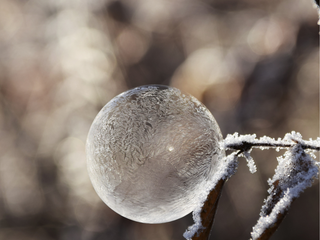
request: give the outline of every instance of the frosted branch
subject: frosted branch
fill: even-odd
[[[287,133],[283,139],[280,138],[276,140],[272,138],[265,136],[257,139],[255,134],[251,135],[239,135],[237,132],[232,135],[229,134],[220,145],[221,148],[228,150],[238,150],[241,152],[246,152],[253,148],[259,148],[262,150],[272,148],[276,148],[277,150],[282,149],[293,147],[298,143],[300,144],[302,149],[308,149],[318,151],[320,151],[320,138],[317,138],[317,140],[308,140],[310,141],[303,140],[301,134],[294,132]]]
[[[276,140],[266,136],[257,139],[255,134],[251,135],[240,135],[236,133],[227,136],[220,144],[221,148],[227,150],[236,150],[220,161],[217,171],[201,196],[199,196],[199,203],[193,212],[194,224],[188,228],[184,235],[187,240],[205,240],[209,239],[210,234],[220,194],[224,183],[228,179],[236,172],[238,164],[238,156],[242,156],[247,160],[249,169],[253,173],[257,170],[250,153],[253,148],[260,148],[261,150],[273,148],[277,150],[282,149],[288,149],[284,156],[278,158],[279,164],[272,179],[268,181],[270,188],[268,191],[270,195],[265,201],[265,203],[261,210],[260,217],[251,234],[252,239],[267,240],[277,228],[288,210],[293,200],[297,198],[304,189],[310,186],[318,175],[319,163],[312,159],[313,151],[320,151],[320,137],[315,140],[303,140],[300,133],[292,132],[285,135],[283,139],[280,138]],[[306,151],[312,155],[307,154]]]
[[[260,239],[268,239],[280,224],[294,199],[298,198],[299,196],[306,188],[311,186],[313,182],[318,176],[319,169],[318,171],[319,164],[312,159],[310,155],[305,152],[301,144],[296,144],[293,148],[289,149],[283,156],[278,158],[279,164],[275,171],[275,175],[268,181],[270,188],[268,191],[270,194],[266,200],[261,210],[260,217],[251,234],[253,240]]]
[[[247,165],[249,169],[249,170],[251,173],[255,173],[257,170],[255,163],[253,159],[250,154],[251,150],[251,148],[249,151],[245,151],[239,155],[242,156],[247,160]]]
[[[203,195],[199,196],[199,203],[193,212],[193,218],[195,223],[191,226],[189,226],[187,230],[183,235],[187,240],[195,240],[208,239],[209,237],[214,217],[222,187],[225,181],[232,176],[236,172],[238,165],[238,157],[236,153],[232,153],[223,159],[218,167],[217,172],[206,188],[206,190]]]

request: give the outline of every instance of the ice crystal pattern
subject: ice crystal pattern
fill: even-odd
[[[123,93],[117,96],[104,106],[95,119],[89,131],[87,142],[87,155],[88,171],[93,185],[100,198],[113,210],[123,216],[132,220],[145,223],[159,223],[172,221],[182,217],[193,211],[198,204],[198,196],[210,181],[218,165],[219,160],[224,158],[225,153],[219,146],[222,136],[219,128],[214,118],[204,105],[192,96],[183,94],[177,89],[165,86],[155,85],[149,85],[136,88]]]

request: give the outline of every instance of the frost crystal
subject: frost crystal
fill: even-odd
[[[266,200],[262,208],[258,222],[253,229],[252,238],[256,239],[260,237],[262,233],[276,222],[278,215],[282,213],[288,209],[293,199],[297,198],[304,189],[310,186],[318,174],[319,163],[313,160],[311,156],[315,156],[312,151],[320,151],[320,139],[306,141],[302,140],[301,134],[294,132],[289,133],[282,139],[278,138],[277,140],[266,136],[256,139],[256,135],[240,135],[236,133],[227,136],[224,140],[220,142],[220,148],[228,150],[239,150],[230,154],[218,165],[217,172],[207,186],[204,191],[200,196],[199,204],[193,213],[195,224],[189,227],[187,231],[184,233],[184,237],[189,240],[203,229],[201,222],[201,211],[209,193],[215,188],[220,179],[227,179],[235,173],[238,165],[238,156],[243,156],[247,160],[249,169],[253,174],[256,170],[256,166],[250,154],[253,147],[264,149],[274,148],[278,151],[284,148],[290,148],[283,157],[278,158],[279,164],[273,178],[268,180],[270,187],[268,191],[270,195]]]
[[[235,146],[240,144],[244,142],[253,142],[256,140],[256,136],[255,134],[249,135],[239,135],[236,131],[233,135],[229,134],[227,136],[224,140],[224,141],[220,143],[220,147],[224,149],[232,149],[228,146]]]
[[[225,180],[229,178],[236,172],[238,165],[238,157],[236,153],[235,151],[223,159],[223,161],[220,161],[217,169],[211,180],[206,186],[203,192],[199,195],[198,200],[198,204],[194,211],[193,212],[193,218],[195,223],[191,226],[189,226],[187,230],[183,235],[187,240],[189,240],[196,234],[200,232],[203,228],[201,220],[201,215],[200,217],[202,207],[207,198],[207,197],[210,192],[217,184],[220,179]]]
[[[297,144],[285,153],[283,157],[279,157],[278,160],[279,164],[272,179],[268,181],[270,188],[268,191],[270,195],[265,201],[265,203],[261,210],[260,217],[251,234],[252,239],[257,239],[267,229],[277,222],[278,214],[283,213],[289,208],[293,200],[297,198],[306,188],[312,185],[314,179],[318,177],[318,165],[303,149],[301,144]],[[301,135],[294,132],[286,135],[285,139],[291,139],[293,138],[302,142]]]
[[[249,167],[249,171],[252,173],[255,173],[257,170],[255,163],[253,159],[250,155],[250,152],[248,151],[243,152],[242,154],[245,158],[247,161],[247,166]]]
[[[256,140],[256,136],[255,134],[251,135],[239,135],[237,132],[232,135],[229,134],[220,144],[221,149],[237,149],[239,146],[239,150],[243,151],[239,155],[239,156],[243,156],[247,161],[247,167],[248,165],[250,173],[255,173],[257,170],[255,163],[252,157],[250,156],[251,148],[246,149],[248,150],[244,150],[241,148],[245,148],[246,143],[254,144],[259,142],[260,141]],[[266,137],[262,138],[265,140]]]

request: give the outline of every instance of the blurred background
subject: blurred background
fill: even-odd
[[[170,223],[153,225],[136,223],[121,217],[108,208],[98,197],[91,186],[86,169],[85,148],[86,137],[91,124],[98,111],[117,94],[134,87],[147,84],[162,84],[174,86],[193,95],[205,104],[214,115],[220,126],[224,137],[230,133],[266,135],[278,138],[293,130],[300,132],[305,139],[319,137],[319,51],[317,13],[310,0],[124,0],[120,1],[98,0],[0,0],[0,240],[183,240],[182,234],[193,222],[191,214],[179,220]],[[253,226],[257,221],[263,200],[267,195],[267,179],[272,177],[277,163],[276,157],[284,152],[254,150],[252,154],[257,163],[258,173],[250,174],[242,158],[238,171],[225,185],[213,229],[211,239],[248,239]],[[294,204],[279,229],[271,239],[277,240],[319,239],[319,186],[317,180]]]

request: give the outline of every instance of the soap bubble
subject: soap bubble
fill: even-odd
[[[198,197],[212,177],[218,162],[225,154],[218,146],[223,137],[215,120],[207,108],[192,96],[183,94],[176,88],[158,85],[150,85],[136,88],[123,93],[112,99],[99,113],[93,123],[89,132],[86,146],[87,154],[88,171],[93,185],[100,198],[112,209],[119,214],[134,221],[145,223],[160,223],[172,221],[182,217],[193,211],[198,202]]]

